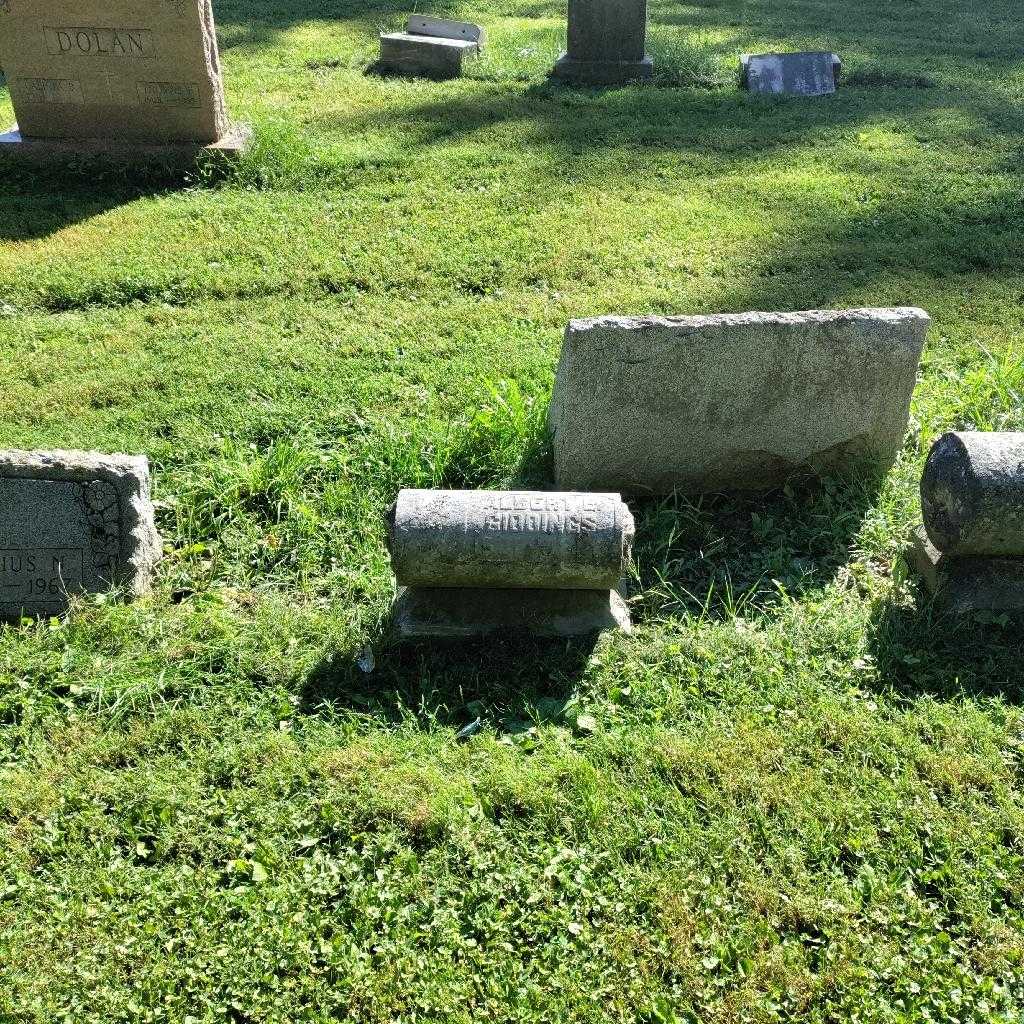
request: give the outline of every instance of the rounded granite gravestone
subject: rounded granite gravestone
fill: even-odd
[[[1019,614],[1024,611],[1024,432],[949,432],[938,439],[932,447],[921,480],[922,523],[913,530],[907,555],[940,606],[957,614],[978,611]]]
[[[406,637],[472,636],[496,632],[525,632],[540,635],[579,635],[611,628],[629,629],[629,612],[616,589],[629,565],[635,529],[633,517],[619,495],[560,492],[411,490],[403,490],[388,515],[388,543],[399,588],[393,616],[398,633]]]
[[[17,620],[24,616],[55,615],[67,610],[70,594],[99,592],[117,586],[136,596],[148,588],[151,572],[160,556],[160,538],[154,523],[148,462],[144,457],[65,451],[24,452],[0,450],[0,620]]]
[[[931,451],[921,479],[921,494],[923,521],[929,537],[938,550],[949,556],[975,555],[1024,557],[1024,433],[1004,432],[950,432],[938,438]]]
[[[393,567],[399,581],[410,586],[485,587],[606,590],[617,586],[629,559],[634,532],[632,516],[618,494],[425,490],[403,489],[389,518],[389,536]]]

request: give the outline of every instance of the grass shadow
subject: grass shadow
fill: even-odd
[[[381,642],[372,670],[367,672],[366,653],[360,660],[340,656],[326,660],[314,668],[305,681],[300,694],[300,712],[309,715],[346,710],[394,724],[411,719],[425,725],[457,728],[490,726],[502,734],[527,735],[531,727],[547,722],[562,722],[571,718],[575,692],[587,668],[597,638],[547,639],[524,637],[494,637],[484,639]]]
[[[690,499],[677,493],[660,500],[647,500],[634,506],[637,522],[636,561],[639,567],[640,596],[634,607],[637,620],[687,615],[723,619],[742,614],[769,613],[784,597],[801,598],[826,588],[849,559],[866,514],[876,504],[883,476],[876,473],[845,479],[794,476],[782,489],[761,493],[708,494]]]
[[[964,695],[998,697],[1016,705],[1024,701],[1024,616],[980,612],[958,616],[938,608],[923,586],[915,583],[908,593],[880,604],[873,614],[868,635],[870,652],[886,691],[911,699],[926,694],[943,700]]]

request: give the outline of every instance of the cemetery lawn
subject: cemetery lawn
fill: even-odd
[[[259,143],[234,174],[175,187],[90,168],[0,178],[0,445],[147,452],[166,552],[152,597],[84,601],[69,619],[0,628],[0,1022],[471,1022],[1019,1022],[1024,1001],[1024,736],[1021,623],[989,615],[951,623],[932,609],[899,556],[919,509],[916,482],[930,443],[946,428],[1023,429],[1024,25],[1013,0],[935,1],[653,0],[651,46],[660,70],[653,85],[596,92],[546,83],[564,32],[564,5],[543,0],[489,0],[431,9],[486,23],[491,45],[464,80],[442,83],[368,76],[379,27],[399,27],[408,6],[337,0],[216,0],[230,109],[255,125]],[[673,314],[917,304],[934,316],[905,449],[886,480],[795,481],[777,494],[639,503],[633,636],[606,636],[594,646],[560,641],[398,647],[386,638],[391,585],[381,515],[400,487],[544,484],[551,473],[543,420],[565,321],[609,312]],[[817,101],[766,101],[737,91],[733,69],[742,50],[834,48],[847,63],[839,94]],[[14,120],[0,85],[0,130]]]

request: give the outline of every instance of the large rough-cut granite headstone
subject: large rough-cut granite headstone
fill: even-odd
[[[725,489],[756,489],[778,485],[797,467],[821,471],[867,462],[890,464],[903,441],[920,356],[930,319],[921,308],[894,308],[680,317],[610,317],[572,321],[567,328],[549,416],[554,443],[556,481],[561,488],[661,495],[675,488],[690,492]]]
[[[569,0],[568,15],[567,52],[560,57],[552,72],[555,77],[583,84],[615,84],[651,77],[653,70],[653,61],[646,53],[647,0]]]
[[[773,53],[756,55],[744,54],[741,58],[741,73],[744,84],[750,92],[773,95],[818,96],[828,95],[835,92],[843,64],[836,54],[829,52],[799,52],[795,53]]]
[[[217,45],[210,0],[4,0],[0,5],[0,61],[7,78],[21,139],[108,139],[146,143],[216,143],[228,130]]]
[[[64,451],[36,452],[0,451],[0,620],[60,613],[67,608],[69,595],[120,586],[133,595],[144,591],[160,554],[160,540],[154,524],[147,459],[140,457]]]

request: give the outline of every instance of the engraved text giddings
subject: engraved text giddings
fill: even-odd
[[[533,532],[579,534],[592,533],[600,527],[596,514],[599,510],[598,501],[586,496],[568,498],[563,496],[498,494],[484,502],[480,510],[483,516],[482,525],[486,531],[515,533],[522,532]]]

